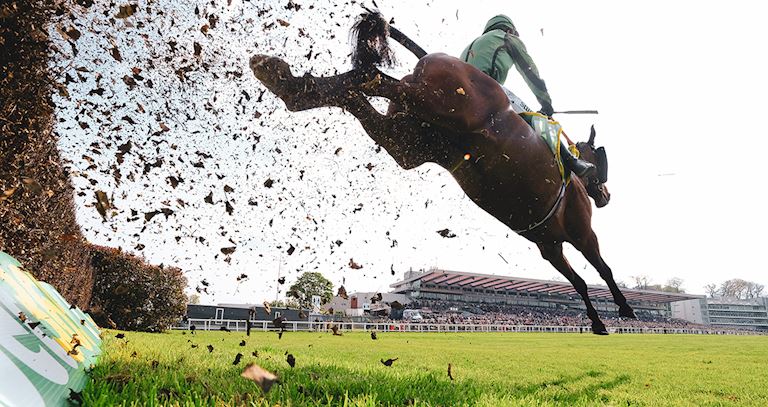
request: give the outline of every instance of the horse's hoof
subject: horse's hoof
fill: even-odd
[[[282,79],[291,77],[290,67],[287,63],[279,58],[261,54],[254,54],[249,61],[249,66],[256,77],[261,80],[272,80],[276,78]]]
[[[622,317],[626,318],[637,319],[636,315],[631,307],[627,305],[628,306],[622,307],[620,307],[619,312],[619,316]]]
[[[257,69],[269,58],[269,56],[260,54],[254,54],[250,59],[249,64],[251,69],[255,71]]]
[[[592,324],[592,328],[593,334],[600,335],[609,335],[609,334],[604,324],[600,323],[595,323],[597,324]]]

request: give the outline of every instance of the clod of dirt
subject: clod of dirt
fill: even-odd
[[[391,367],[394,362],[394,361],[398,360],[398,358],[390,359],[392,358],[386,360],[381,359],[381,363],[386,366],[389,367]]]
[[[277,376],[255,364],[256,363],[249,363],[245,368],[241,374],[241,376],[245,378],[253,381],[257,383],[264,393],[267,393],[275,382],[277,381]]]
[[[288,354],[286,358],[286,361],[292,369],[293,367],[294,369],[296,361],[294,356],[292,354]]]

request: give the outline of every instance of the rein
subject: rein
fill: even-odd
[[[556,200],[553,206],[547,214],[539,221],[535,223],[530,225],[525,229],[513,230],[515,233],[522,234],[533,231],[534,230],[546,222],[552,217],[559,207],[563,200],[566,188],[566,184],[564,181],[562,184]]]

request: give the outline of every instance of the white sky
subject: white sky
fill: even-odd
[[[51,27],[59,52],[54,52],[54,68],[75,78],[77,67],[86,67],[82,82],[67,84],[70,98],[57,98],[60,146],[74,173],[79,221],[93,243],[124,247],[154,263],[176,264],[185,270],[193,288],[203,277],[212,285],[202,302],[255,302],[275,297],[277,270],[288,277],[286,287],[303,271],[321,271],[337,285],[345,281],[348,292],[385,290],[407,270],[435,266],[447,269],[547,279],[559,276],[531,243],[515,235],[470,202],[446,172],[432,163],[411,171],[402,170],[372,143],[352,117],[332,108],[292,114],[270,92],[257,102],[262,87],[246,66],[254,52],[280,55],[294,67],[294,73],[328,74],[349,69],[347,31],[360,9],[358,5],[302,1],[300,11],[285,10],[285,2],[199,2],[199,10],[219,15],[217,26],[204,35],[199,28],[208,21],[194,15],[195,2],[153,1],[151,15],[144,0],[135,16],[111,24],[102,5],[75,12],[74,25],[84,34],[76,42],[77,56]],[[481,32],[486,20],[499,12],[511,16],[548,86],[556,110],[597,109],[600,116],[558,116],[573,139],[584,139],[592,122],[609,155],[611,204],[594,212],[593,221],[605,259],[618,279],[629,283],[631,275],[646,274],[659,284],[674,276],[684,278],[687,292],[702,293],[704,284],[737,277],[768,284],[763,252],[768,221],[764,213],[763,144],[768,71],[761,42],[768,37],[763,15],[754,3],[594,2],[511,2],[471,1],[377,1],[383,13],[426,50],[456,55]],[[91,204],[96,189],[114,195],[115,215],[104,223]],[[587,282],[603,284],[598,275],[575,250],[566,250],[568,259]],[[119,166],[122,176],[119,185],[112,176],[116,148],[130,139],[134,146]],[[142,67],[142,76],[155,82],[151,90],[142,81],[132,90],[121,79],[134,67]],[[506,85],[535,107],[535,100],[514,70]],[[403,76],[416,60],[398,45],[400,64],[392,72]],[[143,213],[166,207],[176,211],[167,221],[161,214],[145,225]],[[193,68],[183,81],[173,72],[185,65]],[[228,263],[218,249],[238,246]],[[185,180],[174,190],[165,179],[178,175]],[[435,232],[447,227],[459,237],[444,239]],[[165,163],[142,174],[144,165],[159,158]],[[193,41],[202,44],[202,58],[193,57]],[[109,56],[113,44],[121,51],[121,63]],[[291,24],[262,29],[280,17]],[[350,257],[365,267],[359,271],[347,267]],[[231,216],[224,211],[225,199],[235,208]],[[267,177],[276,181],[273,189],[262,186]],[[162,121],[171,131],[155,135]],[[106,89],[102,96],[88,93],[99,87]],[[242,283],[235,280],[242,272],[250,276]],[[171,53],[168,41],[176,41],[177,52]],[[212,191],[215,205],[203,202]],[[297,248],[291,256],[285,253],[290,244]],[[132,208],[141,219],[130,222]],[[272,8],[259,18],[259,8]],[[196,150],[212,156],[202,160]],[[191,166],[201,160],[205,168]]]

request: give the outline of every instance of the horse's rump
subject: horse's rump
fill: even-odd
[[[411,100],[409,105],[420,116],[434,120],[436,125],[447,124],[459,131],[478,132],[487,127],[494,116],[510,108],[506,96],[500,86],[490,77],[476,68],[452,56],[442,53],[428,54],[418,62],[411,76],[402,83],[412,92],[407,97]]]

